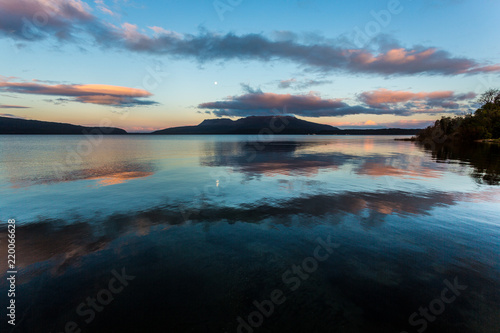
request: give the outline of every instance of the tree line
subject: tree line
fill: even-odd
[[[478,140],[483,139],[500,139],[500,89],[490,89],[479,97],[477,101],[482,106],[474,112],[463,116],[447,117],[443,117],[435,122],[434,124],[419,132],[416,137],[416,141],[428,141],[429,139],[437,143]]]

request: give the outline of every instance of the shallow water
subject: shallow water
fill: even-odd
[[[66,326],[84,332],[139,332],[155,330],[187,332],[418,332],[498,332],[500,321],[500,184],[500,151],[497,146],[478,145],[471,148],[423,147],[386,136],[275,136],[273,141],[257,136],[136,136],[110,136],[93,141],[81,136],[0,136],[0,250],[6,257],[7,219],[16,219],[17,308],[15,332],[64,332]],[[0,304],[3,310],[7,304],[6,261],[1,259]],[[2,332],[10,332],[2,309]],[[120,285],[115,275],[131,276]],[[97,300],[94,309],[88,301]]]

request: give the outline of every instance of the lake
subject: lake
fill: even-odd
[[[157,136],[139,135],[95,137],[73,136],[0,136],[0,270],[1,332],[402,332],[498,332],[500,321],[500,148],[484,144],[465,148],[421,146],[411,142],[395,141],[393,136],[254,136]],[[16,219],[16,330],[5,321],[7,301],[7,222]]]

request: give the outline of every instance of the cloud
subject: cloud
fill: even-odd
[[[292,78],[293,79],[289,79],[280,81],[278,87],[281,88],[288,88],[292,86],[292,84],[296,83],[297,81],[296,79]]]
[[[0,81],[0,92],[7,92],[25,94],[50,95],[55,96],[63,96],[72,97],[69,99],[58,99],[58,101],[75,101],[79,102],[120,107],[125,107],[140,105],[148,105],[157,104],[157,102],[139,99],[153,96],[150,92],[142,89],[108,85],[94,84],[59,84],[53,85],[30,82],[15,82],[8,80]]]
[[[22,119],[27,119],[24,117],[18,116],[11,114],[4,113],[0,113],[0,116],[3,117],[13,118]]]
[[[295,41],[298,39],[298,35],[296,33],[289,31],[285,30],[281,30],[279,31],[273,31],[271,34],[274,39],[274,40],[282,42],[287,41]]]
[[[307,117],[330,117],[361,114],[409,116],[415,114],[425,114],[456,113],[464,110],[468,111],[469,106],[468,101],[475,97],[475,93],[460,94],[450,91],[440,91],[425,93],[415,93],[403,91],[393,91],[385,89],[364,92],[359,95],[358,100],[365,104],[350,105],[341,99],[324,99],[312,92],[305,94],[285,94],[269,93],[254,89],[246,85],[242,85],[245,94],[237,96],[230,96],[223,100],[198,104],[198,108],[205,110],[211,110],[212,114],[219,116],[240,117],[254,115],[286,114]],[[366,126],[375,124],[356,124]]]
[[[82,27],[89,28],[94,24],[101,24],[97,20],[90,12],[90,7],[85,3],[79,0],[20,0],[14,1],[4,0],[0,0],[0,29],[8,36],[24,40],[36,40],[45,38],[52,35],[61,40],[66,40],[71,39],[80,31]]]
[[[363,92],[360,96],[360,100],[371,106],[376,106],[406,102],[413,100],[425,100],[429,101],[442,100],[451,100],[458,101],[470,99],[471,100],[477,97],[475,93],[471,92],[464,94],[456,94],[452,91],[446,91],[424,92],[415,93],[407,91],[395,91],[381,88],[373,91]]]
[[[171,36],[177,38],[182,38],[182,35],[176,32],[164,29],[164,28],[156,26],[148,26],[148,28],[155,32],[155,36],[165,35],[163,36]]]
[[[222,34],[202,31],[197,34],[182,34],[157,27],[149,27],[155,35],[151,36],[131,23],[124,23],[119,27],[106,22],[91,14],[90,6],[79,0],[0,0],[0,32],[11,38],[30,41],[54,37],[61,41],[82,41],[78,37],[87,36],[104,48],[113,47],[138,52],[165,55],[180,58],[191,58],[200,62],[237,60],[241,61],[250,60],[267,62],[276,60],[291,62],[309,68],[314,68],[326,71],[341,71],[349,73],[363,73],[389,76],[394,75],[434,74],[445,75],[492,73],[500,73],[500,64],[481,63],[469,58],[454,56],[448,52],[431,47],[416,46],[408,49],[393,42],[388,50],[386,43],[379,42],[379,50],[358,49],[348,48],[342,43],[319,38],[304,42],[298,42],[295,34],[282,31],[273,33],[274,39],[258,34],[237,35],[232,33]]]
[[[333,81],[329,80],[314,80],[312,79],[300,81],[294,78],[290,78],[292,79],[283,80],[279,81],[278,88],[284,89],[288,88],[299,89],[306,89],[311,87],[320,85],[333,83]]]
[[[248,84],[242,83],[241,86],[243,90],[244,91],[250,94],[263,94],[263,91],[259,88],[253,88]]]
[[[361,106],[350,106],[340,99],[323,99],[319,96],[312,93],[301,95],[266,93],[259,91],[250,91],[243,95],[229,97],[225,100],[221,101],[209,102],[198,105],[199,109],[205,109],[212,110],[213,114],[220,117],[224,116],[237,117],[241,116],[258,115],[280,114],[284,113],[307,117],[316,117],[339,116],[358,114],[405,114],[400,110],[388,110],[368,108]]]
[[[23,106],[13,105],[4,105],[0,104],[0,108],[8,108],[15,109],[30,108],[30,107]]]
[[[381,88],[381,89],[364,92],[359,95],[359,100],[370,107],[386,109],[393,107],[404,107],[414,109],[426,110],[429,112],[435,111],[437,112],[449,110],[457,110],[470,107],[467,102],[472,102],[476,95],[475,93],[471,92],[463,94],[458,94],[452,91],[420,92],[416,93],[408,91],[396,91]]]
[[[109,15],[114,16],[118,15],[112,11],[108,8],[103,6],[98,6],[97,8],[102,12]]]
[[[318,68],[325,71],[335,70],[351,73],[361,73],[391,75],[433,74],[450,75],[500,72],[500,66],[487,66],[467,58],[454,57],[447,52],[431,48],[418,47],[414,49],[408,50],[402,47],[378,53],[361,49],[346,49],[330,44],[303,44],[292,41],[274,41],[258,34],[249,34],[240,36],[230,33],[223,35],[206,32],[195,35],[168,34],[153,38],[134,30],[132,35],[128,28],[115,34],[117,45],[134,51],[194,58],[201,62],[220,60],[249,60],[266,61],[277,60],[293,62],[308,67]]]
[[[409,50],[402,47],[394,48],[377,54],[364,50],[347,50],[348,55],[345,56],[349,59],[347,66],[351,72],[357,72],[374,73],[390,75],[397,74],[418,74],[422,73],[431,74],[450,75],[483,73],[496,72],[500,72],[500,66],[496,65],[489,66],[477,63],[476,61],[466,58],[454,57],[448,52],[434,48],[428,48],[420,46]]]

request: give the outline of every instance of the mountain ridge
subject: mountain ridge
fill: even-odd
[[[79,135],[97,132],[101,134],[118,135],[154,135],[225,134],[300,134],[343,135],[415,135],[422,129],[405,129],[393,128],[371,129],[340,129],[333,126],[306,121],[290,116],[251,116],[234,120],[228,118],[206,119],[197,125],[191,126],[172,127],[148,133],[129,133],[123,129],[112,127],[89,127],[64,123],[14,118],[0,116],[0,134],[34,134],[63,135],[71,134]]]
[[[205,119],[199,125],[189,126],[173,127],[155,131],[151,133],[156,135],[193,134],[275,134],[312,134],[335,135],[416,135],[421,129],[382,128],[380,129],[340,129],[330,125],[320,124],[299,119],[292,116],[250,116],[234,120],[228,118],[212,119]]]
[[[198,125],[167,128],[165,129],[152,132],[152,134],[267,134],[271,133],[276,134],[317,134],[323,131],[338,131],[341,129],[328,125],[315,123],[303,120],[290,116],[251,116],[234,120],[228,118],[214,119],[206,119]]]
[[[114,127],[88,127],[79,125],[75,125],[66,123],[52,122],[5,117],[0,116],[0,134],[77,134],[75,135],[86,134],[97,131],[101,134],[128,134],[125,130]]]

